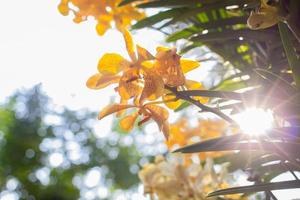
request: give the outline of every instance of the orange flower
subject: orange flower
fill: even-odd
[[[165,108],[155,105],[151,104],[147,104],[138,106],[137,105],[119,104],[112,104],[114,105],[110,105],[106,106],[99,114],[97,119],[101,119],[111,114],[125,110],[131,108],[137,108],[138,110],[129,115],[125,116],[124,118],[120,120],[120,126],[126,131],[131,131],[136,121],[138,116],[142,114],[143,118],[138,124],[141,125],[148,121],[148,120],[153,119],[156,123],[158,126],[159,130],[163,132],[166,139],[168,139],[169,131],[169,124],[167,120],[169,115],[167,110]]]
[[[157,47],[156,51],[157,51],[155,58],[155,60],[143,62],[142,64],[148,68],[150,68],[154,70],[158,74],[162,77],[166,85],[173,86],[173,87],[182,86],[185,84],[185,78],[184,74],[200,66],[198,62],[192,60],[186,59],[181,58],[176,52],[176,48],[171,49],[166,47]]]
[[[134,98],[136,104],[142,103],[145,99],[154,100],[162,96],[164,87],[164,83],[161,77],[154,72],[148,69],[146,69],[140,64],[146,60],[155,58],[145,49],[138,45],[134,44],[131,34],[124,28],[123,34],[128,54],[131,60],[126,59],[120,55],[115,53],[108,53],[103,55],[98,64],[98,73],[89,78],[87,82],[87,87],[94,89],[100,89],[114,83],[119,83],[117,90],[121,98],[121,103],[126,103],[130,98]]]
[[[202,84],[196,81],[186,80],[184,74],[189,72],[195,69],[200,66],[198,62],[192,60],[181,58],[176,52],[175,48],[171,49],[166,47],[158,47],[156,55],[155,60],[147,61],[143,61],[142,65],[149,69],[156,72],[160,76],[162,77],[165,84],[174,87],[178,87],[178,89],[185,88],[190,90],[194,89],[203,89]],[[174,110],[180,106],[184,102],[181,100],[169,101],[177,98],[173,95],[166,95],[171,92],[166,90],[162,100],[166,101],[166,104],[169,108]],[[208,100],[208,98],[200,97],[195,98],[205,104]]]
[[[58,9],[62,15],[68,15],[70,11],[74,13],[75,17],[74,18],[74,22],[79,23],[86,20],[90,16],[94,17],[98,21],[96,28],[98,34],[103,35],[111,26],[112,22],[115,22],[116,27],[119,31],[129,26],[130,26],[132,21],[136,21],[141,19],[145,17],[144,13],[140,11],[132,4],[125,5],[120,7],[118,6],[121,0],[61,0],[60,4],[58,5]],[[72,9],[70,5],[71,4],[78,9]]]
[[[202,87],[200,83],[193,81],[185,80],[184,74],[199,66],[198,62],[185,59],[181,59],[174,49],[170,49],[159,47],[156,57],[152,56],[146,49],[134,44],[131,34],[125,28],[122,31],[126,46],[127,52],[131,60],[126,59],[120,55],[115,53],[107,53],[103,55],[98,64],[98,73],[90,77],[87,82],[87,87],[94,89],[100,89],[112,84],[119,83],[116,89],[121,97],[120,103],[113,106],[109,106],[102,111],[99,118],[102,118],[108,114],[116,112],[120,115],[128,108],[134,107],[138,108],[138,112],[128,115],[121,120],[120,124],[124,130],[130,131],[133,126],[139,114],[145,116],[139,124],[140,125],[152,118],[156,122],[167,138],[169,125],[167,121],[168,115],[167,110],[154,104],[163,103],[170,107],[178,107],[182,101],[173,102],[176,98],[172,96],[163,95],[170,92],[164,90],[165,85],[185,87],[189,89],[198,89]],[[146,101],[153,101],[163,96],[164,101],[144,103]],[[129,105],[127,101],[133,98],[133,105]],[[198,100],[204,101],[204,97]]]
[[[170,131],[169,140],[165,142],[169,149],[173,150],[179,147],[185,146],[197,142],[195,141],[200,141],[217,137],[219,137],[223,134],[224,134],[228,127],[228,126],[224,120],[199,120],[198,124],[196,127],[192,127],[194,128],[189,127],[188,121],[184,118],[182,118],[182,119],[173,124],[170,125]],[[224,153],[220,152],[209,152],[205,153],[201,153],[200,152],[199,157],[201,160],[205,160],[207,156],[208,157],[217,157],[222,155]],[[186,158],[189,159],[188,155]]]

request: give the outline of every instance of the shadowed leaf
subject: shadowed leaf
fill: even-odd
[[[212,197],[214,196],[231,194],[244,193],[248,193],[264,191],[281,190],[285,189],[300,188],[300,181],[298,180],[294,180],[296,181],[286,181],[271,183],[257,184],[249,186],[236,187],[232,188],[224,189],[213,192],[209,194],[208,193],[208,197]]]

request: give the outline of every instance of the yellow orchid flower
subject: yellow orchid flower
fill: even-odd
[[[174,123],[170,125],[170,132],[168,141],[165,142],[167,146],[170,150],[174,150],[175,148],[182,147],[187,145],[192,144],[197,140],[202,141],[208,139],[219,137],[229,128],[224,120],[199,120],[197,126],[193,127],[190,127],[187,119],[183,118]],[[204,160],[208,157],[218,157],[225,154],[223,152],[207,152],[198,154],[200,160]],[[188,156],[186,156],[186,160],[188,160],[191,158]]]
[[[146,99],[150,100],[154,100],[160,97],[163,93],[164,83],[161,77],[159,76],[153,71],[147,69],[143,69],[141,63],[147,60],[155,58],[147,50],[140,46],[134,44],[132,37],[129,31],[124,28],[122,31],[126,46],[127,52],[131,60],[126,59],[120,55],[115,53],[107,53],[103,55],[98,64],[98,73],[89,78],[87,82],[87,87],[94,89],[101,89],[107,86],[118,82],[119,84],[116,90],[118,91],[121,98],[121,103],[126,103],[130,98],[134,98],[135,104],[141,103]]]
[[[167,110],[163,107],[152,104],[137,105],[121,104],[113,104],[107,106],[101,111],[99,112],[98,119],[100,120],[109,115],[115,113],[131,108],[137,108],[138,110],[129,115],[125,116],[124,118],[120,120],[120,124],[121,128],[128,132],[129,131],[133,128],[138,116],[142,114],[143,118],[139,123],[138,121],[138,125],[141,125],[148,121],[148,120],[153,119],[156,123],[157,124],[160,131],[162,131],[166,139],[168,139],[169,131],[169,124],[167,120],[169,115]]]
[[[226,187],[231,187],[228,183],[232,179],[227,172],[228,170],[228,164],[219,165],[220,168],[217,172],[214,168],[214,163],[212,159],[207,159],[203,166],[192,161],[187,166],[182,159],[183,155],[175,154],[171,155],[169,160],[160,155],[156,157],[154,161],[143,166],[138,175],[144,187],[144,194],[150,194],[150,199],[165,200],[201,200],[206,199],[207,194],[215,190]],[[226,195],[225,197],[236,199],[242,199],[246,200],[248,198],[244,198],[240,195]]]
[[[114,22],[117,29],[121,30],[131,25],[132,21],[136,21],[141,19],[145,17],[145,14],[136,8],[134,3],[123,6],[118,6],[121,0],[61,0],[60,4],[58,5],[58,9],[61,14],[66,16],[71,12],[73,12],[75,16],[74,18],[74,22],[79,23],[86,20],[90,16],[94,17],[97,21],[96,30],[99,35],[103,35],[111,26],[112,22]],[[77,9],[71,8],[70,3],[77,8]]]
[[[161,76],[163,80],[166,85],[174,87],[178,87],[178,89],[185,88],[189,90],[204,89],[201,83],[194,81],[186,80],[184,74],[185,74],[199,67],[200,66],[199,62],[187,59],[181,58],[176,52],[175,48],[171,49],[166,47],[158,47],[156,55],[154,60],[147,60],[141,63],[146,68],[156,72],[160,76]],[[163,99],[166,103],[169,108],[174,110],[180,106],[184,102],[181,100],[174,100],[177,98],[173,95],[166,95],[171,92],[166,91],[164,93]],[[197,100],[201,101],[201,103],[206,103],[208,100],[208,98],[200,97],[196,97]]]
[[[152,69],[158,74],[162,77],[166,85],[173,86],[173,87],[182,86],[185,84],[185,78],[184,74],[200,66],[199,62],[187,59],[184,59],[176,53],[176,48],[170,49],[172,48],[162,47],[157,47],[156,51],[157,51],[155,58],[155,60],[142,62],[142,65],[147,68]]]

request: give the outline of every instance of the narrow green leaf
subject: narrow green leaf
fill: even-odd
[[[173,42],[180,39],[184,39],[188,38],[197,33],[199,33],[203,30],[217,29],[215,28],[220,27],[231,26],[237,24],[245,24],[247,20],[247,17],[232,17],[234,18],[222,19],[218,20],[214,20],[210,19],[210,21],[206,23],[200,23],[187,28],[174,33],[167,37],[169,38],[165,39],[168,41],[166,42]]]
[[[273,129],[264,135],[257,137],[252,137],[246,134],[238,134],[211,139],[200,142],[180,148],[173,152],[190,153],[200,152],[219,151],[247,150],[261,151],[274,152],[285,155],[288,154],[295,154],[292,156],[299,156],[297,151],[300,147],[299,137],[293,135],[293,132],[286,132],[284,135],[281,130],[279,132],[277,129]]]
[[[168,8],[183,7],[194,6],[198,4],[199,4],[199,0],[156,0],[152,1],[138,5],[139,8],[153,8],[170,7]]]
[[[228,0],[224,1],[219,1],[215,3],[205,4],[204,4],[200,7],[193,8],[188,10],[187,12],[183,13],[180,15],[175,17],[169,22],[164,25],[165,26],[167,26],[175,23],[181,21],[183,21],[191,17],[193,17],[202,12],[207,12],[213,10],[226,8],[224,7],[228,6],[237,5],[242,6],[252,1],[250,0]]]
[[[244,186],[231,188],[219,190],[208,194],[208,197],[212,197],[215,196],[232,194],[245,193],[249,193],[265,191],[279,190],[296,188],[300,188],[300,182],[299,180],[295,180],[293,181],[286,181],[270,183],[254,184],[256,185]]]
[[[262,41],[268,40],[266,39],[272,40],[277,38],[276,35],[270,33],[274,32],[271,30],[266,31],[262,31],[243,29],[245,30],[227,30],[219,32],[214,32],[206,34],[201,34],[197,36],[191,38],[190,40],[196,42],[206,42],[221,41],[234,39],[238,40],[239,37],[242,37],[249,40]]]
[[[300,60],[295,51],[294,48],[291,38],[291,34],[289,34],[289,29],[285,23],[281,22],[279,22],[278,25],[279,30],[281,39],[290,67],[292,71],[293,78],[298,88],[300,88]]]
[[[167,11],[162,11],[156,14],[149,17],[143,19],[139,21],[131,27],[134,29],[139,29],[151,26],[166,19],[168,19],[181,14],[181,13],[186,11],[186,9],[182,8],[174,8],[176,9],[165,10]]]
[[[214,88],[215,90],[230,91],[238,90],[239,89],[248,87],[247,81],[236,81],[232,79],[230,80],[226,80],[222,82],[217,86]]]
[[[189,105],[190,107],[190,103],[188,102],[183,102],[178,108],[173,111],[176,112],[177,112],[182,110],[188,107]]]

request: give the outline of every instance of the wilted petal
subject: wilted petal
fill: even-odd
[[[125,131],[128,132],[132,130],[134,126],[136,120],[138,116],[138,112],[134,112],[133,114],[125,116],[123,119],[121,119],[119,123],[121,128]]]
[[[120,79],[120,76],[114,75],[105,75],[98,73],[89,78],[86,83],[86,86],[91,89],[101,89],[106,87],[111,84],[116,83],[118,83]]]
[[[100,120],[108,115],[112,114],[119,111],[130,108],[135,107],[134,105],[114,104],[112,104],[107,106],[99,113],[98,118]]]
[[[124,58],[120,55],[115,53],[105,53],[99,61],[98,66],[98,71],[102,73],[109,73],[116,74],[130,66],[130,62]]]
[[[148,70],[146,70],[144,76],[144,86],[140,99],[140,103],[142,103],[145,99],[150,100],[154,100],[162,96],[164,92],[164,83],[162,78],[157,74]]]
[[[190,71],[195,69],[200,66],[200,63],[199,62],[187,59],[180,59],[180,63],[182,70],[182,71],[184,74]]]

